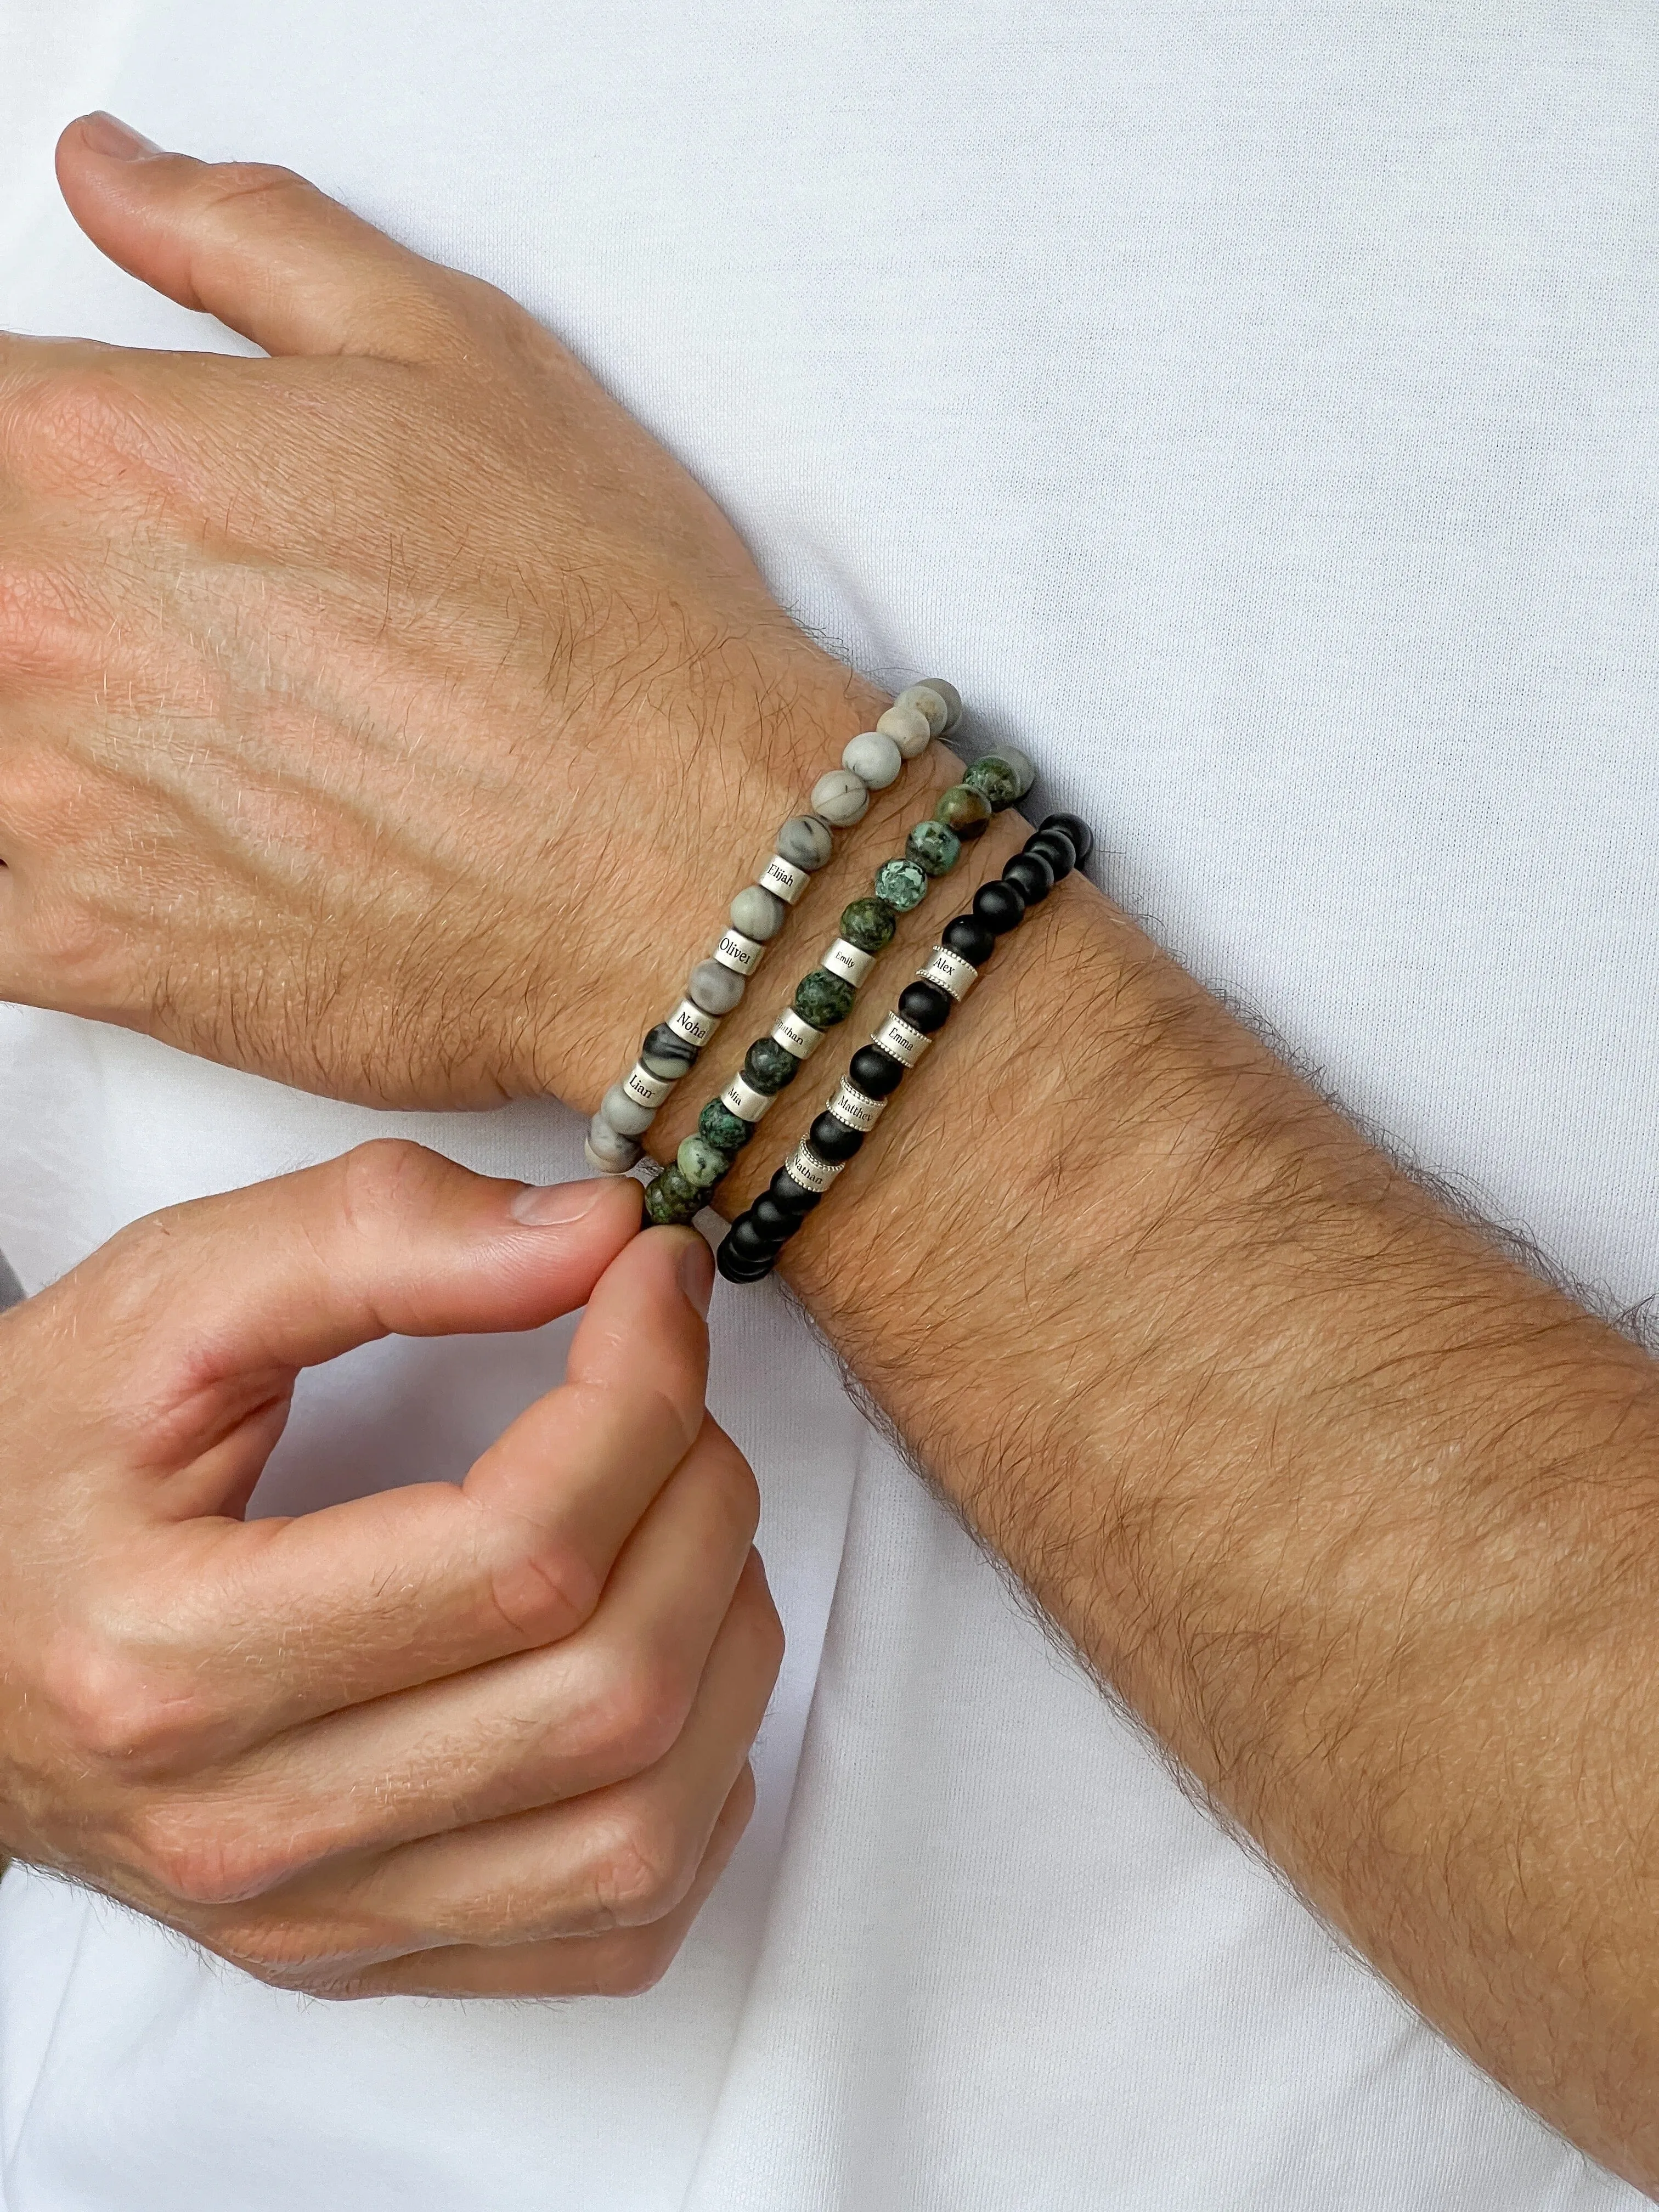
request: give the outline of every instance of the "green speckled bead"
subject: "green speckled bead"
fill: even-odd
[[[676,1164],[672,1164],[655,1178],[647,1188],[644,1208],[648,1219],[655,1225],[677,1225],[689,1223],[704,1203],[703,1194],[692,1185]]]
[[[826,1030],[846,1020],[852,1010],[854,996],[851,985],[821,968],[807,973],[798,985],[793,1001],[795,1011],[816,1029]]]
[[[843,910],[840,924],[841,936],[855,946],[872,954],[881,953],[891,941],[896,927],[896,914],[891,906],[880,896],[866,896],[850,902]]]
[[[774,1038],[766,1036],[756,1040],[750,1047],[744,1059],[743,1074],[755,1090],[774,1096],[788,1085],[799,1071],[802,1062]]]
[[[1001,811],[1014,803],[1021,794],[1018,777],[1012,768],[995,754],[989,754],[975,762],[964,773],[963,783],[985,798],[994,812]]]
[[[678,1151],[675,1165],[688,1183],[699,1191],[707,1191],[729,1170],[734,1157],[713,1145],[701,1134],[691,1134],[683,1140]]]
[[[906,858],[914,862],[930,878],[943,877],[953,868],[961,855],[961,842],[955,832],[941,821],[931,819],[917,823],[909,832],[906,845]]]
[[[971,842],[982,835],[992,819],[993,808],[982,793],[963,781],[942,792],[934,806],[934,817],[951,830],[963,842]]]
[[[698,1133],[712,1146],[721,1152],[734,1156],[754,1135],[757,1125],[745,1121],[732,1113],[716,1098],[703,1107],[698,1120]]]
[[[892,859],[882,864],[874,878],[877,895],[898,913],[908,912],[920,904],[928,888],[928,875],[915,861],[906,859]]]

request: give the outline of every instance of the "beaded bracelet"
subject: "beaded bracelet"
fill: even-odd
[[[871,791],[886,788],[935,738],[953,732],[962,719],[962,702],[954,687],[938,678],[904,690],[878,719],[874,731],[856,734],[844,748],[842,768],[827,772],[812,788],[807,812],[784,822],[777,835],[775,852],[757,878],[732,900],[727,927],[708,957],[692,966],[680,1005],[647,1033],[634,1068],[609,1091],[589,1126],[585,1148],[587,1163],[600,1173],[623,1175],[641,1158],[645,1134],[676,1083],[692,1069],[724,1018],[737,1008],[769,943],[833,851],[833,830],[854,825],[867,812]]]
[[[937,799],[932,815],[911,827],[902,855],[884,861],[875,872],[872,893],[854,899],[842,913],[839,933],[817,966],[800,979],[792,1000],[772,1029],[751,1042],[740,1073],[724,1092],[705,1103],[695,1133],[684,1140],[674,1160],[647,1187],[645,1202],[647,1218],[656,1224],[687,1222],[707,1204],[764,1115],[832,1028],[849,1018],[858,990],[894,936],[900,915],[918,905],[933,882],[955,867],[965,844],[984,833],[994,815],[1023,797],[1035,781],[1036,769],[1024,752],[1008,746],[976,762]]]
[[[866,1045],[854,1054],[846,1077],[768,1189],[735,1221],[716,1255],[720,1273],[733,1283],[757,1282],[773,1270],[784,1248],[857,1152],[903,1080],[978,979],[1000,938],[1019,926],[1030,910],[1092,851],[1093,832],[1074,814],[1050,814],[997,878],[981,885],[968,912],[951,921],[927,961]]]

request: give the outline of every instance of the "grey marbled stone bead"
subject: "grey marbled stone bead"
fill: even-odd
[[[927,714],[919,708],[895,704],[878,718],[877,732],[892,739],[905,761],[918,758],[927,748],[933,735]]]
[[[684,1139],[678,1148],[675,1164],[687,1182],[700,1191],[712,1188],[730,1170],[733,1156],[715,1146],[698,1133]]]
[[[700,1049],[665,1023],[657,1024],[645,1037],[641,1050],[641,1060],[650,1073],[665,1079],[677,1080],[690,1071],[700,1056]]]
[[[899,913],[908,912],[921,903],[927,890],[929,879],[926,872],[913,860],[901,858],[889,860],[878,870],[874,880],[875,893]]]
[[[688,994],[705,1012],[722,1017],[734,1011],[742,1000],[746,986],[745,978],[710,957],[699,962],[691,969],[687,983]]]
[[[795,866],[812,873],[824,866],[833,852],[834,842],[830,826],[814,814],[793,817],[781,826],[775,841],[777,852]]]
[[[623,1174],[641,1158],[641,1147],[636,1139],[618,1133],[599,1112],[592,1118],[584,1146],[591,1163],[603,1173]]]
[[[963,708],[960,694],[952,684],[942,678],[930,678],[922,679],[921,687],[935,691],[945,702],[948,711],[944,732],[947,737],[955,732],[962,721]]]
[[[872,790],[884,789],[892,784],[902,772],[905,759],[892,738],[878,732],[860,732],[849,740],[842,753],[842,767],[854,774]]]
[[[1032,788],[1036,780],[1036,768],[1030,757],[1019,748],[1011,745],[1001,745],[996,748],[996,757],[1012,769],[1018,781],[1018,797],[1023,799]]]
[[[937,878],[948,873],[960,858],[961,843],[955,832],[940,821],[930,819],[915,823],[907,837],[906,857],[917,864],[928,876]]]
[[[1000,811],[1014,803],[1019,796],[1018,777],[1013,767],[999,754],[988,754],[975,761],[963,772],[963,783],[985,799],[994,811]]]
[[[915,708],[924,714],[929,722],[934,738],[942,737],[950,726],[950,703],[936,681],[924,680],[901,691],[893,702],[896,707]]]
[[[828,771],[814,786],[810,798],[813,811],[837,828],[846,828],[859,822],[869,808],[869,789],[861,778],[842,767]]]
[[[623,1137],[641,1137],[649,1128],[654,1118],[655,1109],[640,1104],[627,1095],[621,1084],[617,1084],[607,1091],[599,1109],[600,1115],[614,1132]]]
[[[770,941],[782,927],[788,910],[784,902],[757,883],[744,889],[732,900],[728,912],[731,923],[737,931],[759,942]]]

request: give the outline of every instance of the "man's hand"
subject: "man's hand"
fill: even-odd
[[[753,1799],[747,1757],[781,1656],[781,1632],[752,1543],[758,1500],[750,1470],[703,1410],[709,1254],[690,1231],[634,1237],[638,1188],[597,1182],[539,1193],[476,1176],[410,1145],[373,1144],[328,1166],[142,1220],[0,1323],[0,1844],[137,1905],[270,1983],[324,1995],[627,1993],[663,1972],[743,1829]],[[527,1410],[456,1486],[410,1486],[289,1521],[240,1516],[286,1416],[297,1370],[379,1335],[532,1328],[587,1299],[562,1386]]]
[[[689,477],[532,319],[494,289],[410,254],[287,172],[155,155],[112,159],[107,118],[69,129],[58,160],[69,206],[103,251],[172,298],[212,313],[278,357],[265,361],[0,339],[0,996],[106,1018],[302,1086],[374,1103],[470,1106],[550,1090],[591,1107],[723,921],[723,901],[765,860],[771,836],[878,702],[781,613],[730,526]]]

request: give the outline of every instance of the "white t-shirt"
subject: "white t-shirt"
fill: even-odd
[[[497,279],[569,339],[735,515],[784,599],[878,677],[946,672],[970,701],[975,742],[1013,737],[1044,766],[1039,798],[1100,822],[1105,878],[1197,973],[1249,1000],[1359,1109],[1622,1301],[1656,1282],[1659,1054],[1644,985],[1659,962],[1656,504],[1659,504],[1659,27],[1642,0],[8,0],[0,17],[0,321],[151,344],[231,343],[101,264],[56,204],[49,147],[70,114],[103,104],[170,145],[289,161],[422,249]],[[758,1817],[665,1983],[629,2002],[316,2005],[266,1990],[72,1887],[14,1873],[0,1889],[0,2142],[9,2212],[1605,2212],[1637,2203],[1487,2084],[1327,1936],[1273,1875],[1210,1824],[861,1420],[808,1331],[772,1291],[719,1290],[713,1405],[755,1461],[790,1654],[760,1750]],[[0,1243],[31,1288],[155,1205],[291,1168],[390,1127],[491,1170],[545,1179],[580,1171],[580,1125],[556,1106],[465,1117],[374,1115],[225,1073],[112,1030],[0,1011]],[[393,1481],[452,1474],[558,1370],[562,1328],[532,1338],[376,1346],[308,1380],[259,1500],[284,1509]]]

